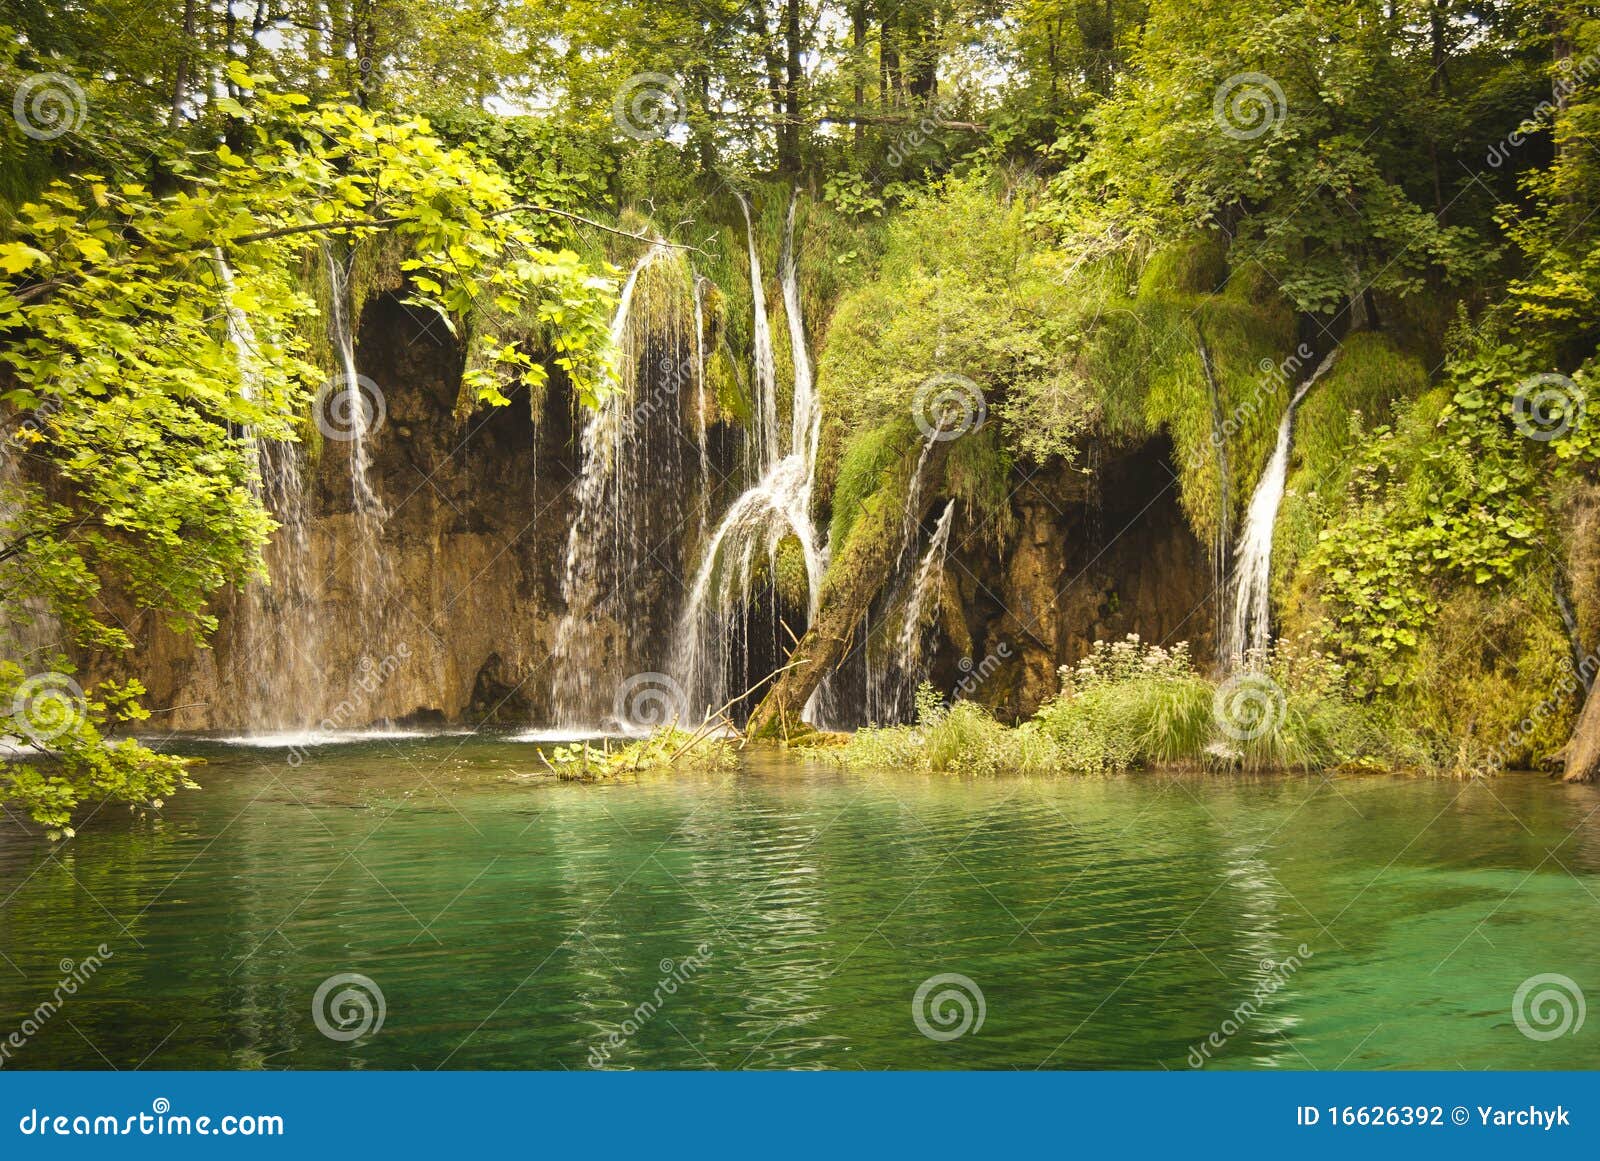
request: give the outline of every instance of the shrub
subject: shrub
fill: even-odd
[[[1146,767],[1190,765],[1251,770],[1311,770],[1357,765],[1394,769],[1432,767],[1435,757],[1418,732],[1396,725],[1387,708],[1350,697],[1341,665],[1299,640],[1282,642],[1272,651],[1251,656],[1243,673],[1219,684],[1195,672],[1186,643],[1170,649],[1143,644],[1136,635],[1115,643],[1098,642],[1078,665],[1061,670],[1062,690],[1032,720],[1012,729],[975,704],[961,701],[947,708],[926,683],[917,693],[917,725],[863,730],[832,754],[839,762],[862,767],[909,767],[934,772],[977,774],[1064,772],[1091,774],[1122,772]]]

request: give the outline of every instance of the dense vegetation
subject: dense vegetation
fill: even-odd
[[[1600,344],[1600,22],[1591,6],[1549,0],[1239,0],[1223,5],[1124,0],[585,0],[560,6],[499,0],[101,0],[0,6],[0,91],[15,114],[0,122],[0,601],[6,611],[0,730],[19,742],[0,770],[0,795],[58,829],[82,802],[159,799],[183,779],[181,763],[113,735],[146,715],[136,680],[80,688],[70,675],[86,655],[129,649],[117,610],[154,608],[200,640],[214,628],[213,599],[258,574],[273,522],[256,477],[256,439],[317,440],[310,408],[332,368],[316,256],[326,244],[356,253],[367,284],[386,283],[443,317],[466,349],[462,409],[498,405],[556,379],[590,405],[606,388],[605,326],[629,235],[660,232],[697,248],[721,294],[725,345],[749,359],[733,189],[808,190],[803,265],[825,414],[818,503],[832,533],[831,593],[844,593],[896,532],[935,374],[994,419],[943,449],[929,493],[956,498],[979,539],[1004,540],[1013,473],[1049,463],[1088,468],[1091,445],[1169,435],[1186,520],[1224,561],[1293,386],[1330,352],[1339,356],[1302,409],[1272,577],[1282,636],[1298,643],[1271,663],[1291,709],[1289,733],[1232,749],[1215,738],[1206,660],[1167,654],[1136,682],[1078,670],[1034,721],[1006,737],[1004,766],[1115,769],[1171,760],[1307,767],[1361,759],[1471,769],[1544,760],[1572,734],[1600,630],[1600,578],[1593,541],[1600,430],[1586,405]],[[1003,730],[975,706],[926,706],[919,728],[859,742],[946,768],[936,737]],[[29,624],[56,624],[68,656],[31,652]],[[738,375],[717,367],[719,411],[741,417]],[[237,314],[249,316],[257,356],[238,358]],[[763,199],[762,231],[777,231],[780,196]]]

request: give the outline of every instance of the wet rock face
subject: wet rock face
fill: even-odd
[[[385,419],[368,440],[371,485],[387,511],[377,543],[365,551],[350,480],[350,445],[329,439],[308,475],[308,523],[300,577],[292,576],[282,543],[268,550],[275,582],[266,590],[265,617],[240,593],[218,597],[219,629],[207,650],[175,637],[153,615],[140,615],[132,624],[138,647],[125,661],[149,688],[148,705],[164,714],[151,725],[181,729],[299,729],[328,722],[342,729],[382,721],[530,720],[547,711],[548,669],[574,469],[570,396],[552,382],[537,432],[521,392],[508,407],[481,410],[459,425],[452,417],[461,370],[459,349],[440,321],[384,295],[367,305],[358,339],[359,368],[382,391]]]
[[[137,676],[146,683],[155,729],[212,730],[355,728],[382,722],[431,724],[491,722],[506,725],[552,721],[553,660],[577,464],[574,406],[563,384],[552,381],[536,427],[525,395],[457,423],[452,416],[462,367],[456,342],[434,318],[385,295],[368,303],[359,333],[358,368],[383,393],[384,422],[368,439],[369,481],[388,515],[376,527],[354,502],[350,444],[328,439],[307,471],[305,546],[297,552],[281,529],[268,553],[272,585],[217,598],[218,631],[204,650],[173,635],[153,613],[123,616],[137,647],[127,656],[92,659],[91,675]],[[938,689],[979,700],[1007,719],[1025,716],[1057,690],[1056,669],[1081,657],[1096,639],[1115,640],[1133,631],[1159,644],[1188,639],[1197,658],[1210,656],[1215,611],[1207,556],[1182,519],[1165,439],[1109,452],[1097,477],[1054,467],[1013,478],[1016,530],[998,552],[990,542],[952,543],[930,678]],[[633,668],[646,667],[653,641],[663,647],[682,596],[681,558],[656,570],[627,618],[598,615],[589,630]],[[712,431],[713,480],[735,473],[741,440],[724,436]],[[772,659],[751,643],[752,666],[780,666],[775,640]]]
[[[1218,596],[1212,592],[1208,554],[1190,530],[1179,509],[1176,474],[1170,467],[1171,445],[1164,438],[1109,452],[1095,480],[1065,468],[1048,469],[1013,480],[1017,530],[1003,553],[964,550],[954,554],[972,648],[965,655],[942,649],[931,675],[937,689],[958,689],[1009,719],[1027,716],[1059,688],[1056,670],[1083,657],[1096,640],[1116,640],[1135,632],[1148,642],[1169,645],[1188,640],[1192,655],[1202,661],[1211,655]]]

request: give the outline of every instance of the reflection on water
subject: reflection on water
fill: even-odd
[[[1600,792],[1518,775],[1480,784],[1399,780],[1145,776],[1102,780],[966,780],[888,773],[865,776],[763,755],[736,773],[608,786],[554,783],[527,740],[385,737],[301,750],[203,743],[202,791],[179,794],[157,818],[106,812],[54,849],[12,828],[0,841],[0,1037],[28,1021],[33,1030],[5,1067],[543,1067],[1186,1068],[1197,1044],[1211,1067],[1588,1068],[1600,1063],[1600,1020],[1547,1042],[1522,1035],[1511,998],[1528,976],[1559,972],[1600,997]],[[344,972],[368,976],[382,993],[385,1019],[377,1032],[346,1043],[319,1032],[311,1000],[322,981]],[[941,972],[967,976],[983,996],[982,1027],[947,1042],[921,1034],[911,1008],[919,984]],[[112,954],[60,1010],[35,1019],[69,961],[79,965],[103,943]]]

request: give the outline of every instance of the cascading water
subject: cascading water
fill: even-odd
[[[1276,521],[1286,486],[1294,420],[1298,406],[1335,359],[1336,352],[1330,353],[1294,393],[1280,421],[1274,449],[1252,496],[1235,553],[1235,569],[1230,618],[1225,628],[1222,652],[1225,664],[1236,667],[1255,663],[1270,642],[1271,620],[1270,591],[1272,549]]]
[[[758,478],[774,465],[779,457],[779,438],[777,412],[775,359],[768,318],[762,269],[750,204],[743,194],[737,195],[746,223],[753,313],[752,340],[755,395],[752,411],[753,441],[757,453],[752,459],[753,474]],[[789,220],[792,229],[793,216]]]
[[[370,454],[367,444],[368,429],[372,421],[369,401],[363,392],[372,390],[363,381],[357,370],[353,321],[351,317],[350,275],[355,253],[351,249],[341,260],[330,243],[324,243],[323,249],[329,280],[329,337],[339,362],[342,379],[337,382],[338,388],[318,404],[333,411],[324,421],[334,428],[338,437],[349,442],[352,493],[356,511],[363,522],[377,527],[362,529],[379,533],[387,512],[370,484]]]
[[[390,593],[390,562],[382,541],[389,514],[372,486],[369,438],[382,418],[383,396],[377,385],[357,372],[355,316],[350,278],[356,255],[353,248],[339,255],[332,244],[324,241],[323,248],[329,279],[329,338],[339,362],[340,374],[321,389],[316,402],[316,421],[326,438],[347,444],[354,525],[349,555],[358,609],[356,664],[363,670],[373,664],[370,652],[385,653],[387,607]],[[362,673],[354,671],[337,688],[361,679]]]
[[[735,500],[705,545],[675,635],[673,670],[685,689],[692,717],[720,708],[745,690],[728,688],[735,658],[750,647],[752,587],[758,582],[757,554],[765,555],[765,579],[772,590],[772,621],[777,625],[780,587],[786,544],[795,543],[806,578],[806,623],[816,617],[826,556],[810,514],[821,415],[806,344],[795,244],[797,196],[789,204],[779,273],[795,368],[787,453],[780,458],[775,373],[755,229],[748,202],[740,198],[748,230],[754,318],[754,459],[761,468],[758,482]]]
[[[923,675],[924,630],[934,606],[932,602],[943,580],[951,527],[956,504],[952,499],[947,504],[936,525],[928,546],[920,562],[910,589],[896,644],[895,667],[898,671],[900,684],[897,701],[911,691]]]
[[[817,454],[821,420],[820,400],[815,391],[806,340],[798,274],[798,256],[795,249],[795,235],[798,195],[791,197],[786,219],[783,248],[780,260],[780,277],[788,327],[793,368],[793,391],[790,453],[804,455],[808,471],[808,485]],[[774,388],[771,406],[774,411],[776,404]]]
[[[655,638],[646,628],[663,598],[652,588],[663,581],[661,565],[671,566],[688,506],[670,503],[682,493],[685,397],[682,388],[688,375],[701,375],[701,354],[690,333],[697,311],[684,312],[685,299],[697,304],[683,259],[668,245],[658,242],[635,264],[623,286],[609,335],[616,365],[605,397],[587,418],[580,440],[581,465],[561,582],[565,611],[555,633],[552,699],[558,725],[590,729],[613,716],[620,681],[652,664],[640,651],[640,644]]]
[[[941,433],[937,430],[929,433],[909,479],[902,518],[899,550],[884,580],[880,609],[888,609],[920,574],[912,572],[911,567],[921,528],[919,517],[926,465]],[[864,668],[865,722],[884,723],[899,720],[903,707],[905,686],[897,659],[900,650],[897,643],[893,657],[874,659],[870,614],[864,620],[857,637]],[[839,709],[830,674],[818,688],[829,706]],[[952,509],[947,508],[944,520]]]
[[[703,544],[709,531],[709,517],[712,498],[709,434],[711,418],[708,402],[705,345],[705,294],[707,283],[704,278],[696,276],[693,281],[693,326],[696,392],[696,411],[694,422],[700,475],[699,540]]]
[[[264,551],[270,581],[252,580],[239,596],[236,620],[237,658],[226,677],[239,692],[246,727],[254,730],[304,725],[308,714],[325,700],[315,694],[326,684],[326,667],[309,590],[309,521],[299,445],[293,442],[258,438],[248,430],[244,436],[254,448],[258,473],[251,487],[279,525]],[[259,400],[262,352],[249,315],[237,305],[234,275],[220,249],[213,255],[224,306],[226,339],[235,355],[243,398]]]

